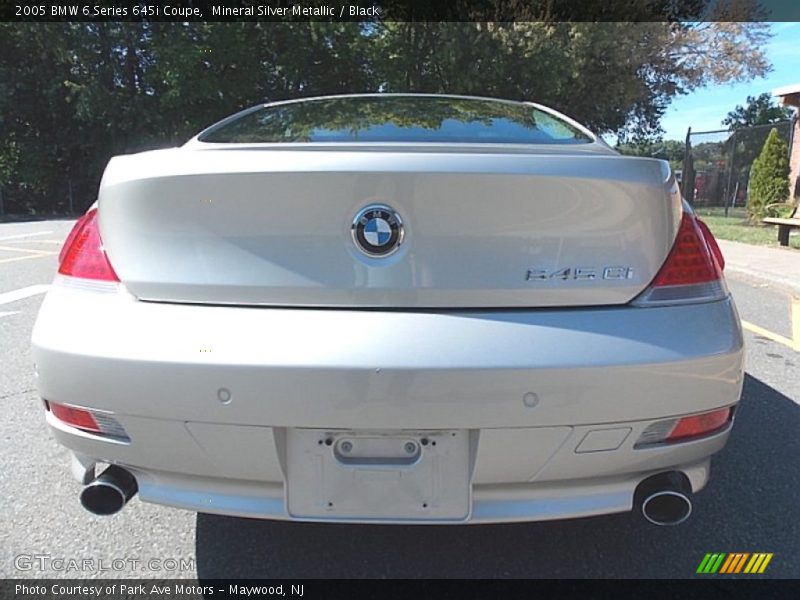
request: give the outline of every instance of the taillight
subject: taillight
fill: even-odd
[[[682,442],[716,433],[725,429],[733,417],[733,407],[725,408],[679,418],[661,420],[649,425],[641,434],[634,447],[639,448],[674,442]]]
[[[703,236],[719,266],[720,270],[724,270],[725,262],[722,252],[716,240],[707,225],[701,219],[695,219],[700,229]]]
[[[93,207],[82,218],[78,220],[68,236],[59,256],[59,274],[86,279],[115,282],[120,281],[110,263],[103,248],[97,221],[97,210]]]
[[[75,428],[95,434],[114,438],[128,442],[129,438],[123,426],[112,416],[103,412],[67,406],[47,401],[46,405],[55,417],[60,421]]]
[[[726,298],[728,292],[722,276],[724,261],[720,250],[708,228],[691,214],[684,212],[676,239],[666,260],[649,286],[633,303],[639,306],[645,306],[705,302]]]

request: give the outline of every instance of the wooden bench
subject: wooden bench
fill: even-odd
[[[778,240],[781,246],[789,246],[789,235],[792,228],[800,228],[800,216],[798,213],[800,206],[798,206],[790,217],[786,218],[767,218],[763,219],[764,223],[776,225],[778,226]]]

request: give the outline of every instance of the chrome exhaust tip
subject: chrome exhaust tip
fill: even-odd
[[[103,516],[112,515],[120,511],[138,491],[138,487],[135,477],[128,471],[115,465],[111,465],[99,476],[85,486],[80,495],[80,500],[83,507],[93,514]]]
[[[692,513],[691,486],[685,474],[675,471],[655,475],[644,480],[637,487],[634,498],[636,503],[645,519],[651,523],[661,526],[677,525],[686,521]]]

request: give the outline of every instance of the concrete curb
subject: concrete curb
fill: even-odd
[[[800,251],[782,248],[759,246],[724,240],[717,240],[726,260],[726,273],[737,274],[777,284],[788,288],[795,294],[800,296]]]
[[[726,264],[725,272],[727,276],[731,274],[740,275],[753,279],[757,279],[769,283],[773,283],[787,288],[795,295],[800,296],[800,284],[788,278],[782,277],[756,270],[734,265]]]

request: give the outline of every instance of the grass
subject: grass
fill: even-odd
[[[748,222],[746,211],[742,208],[730,209],[727,217],[724,216],[724,208],[715,207],[711,208],[697,208],[696,212],[718,239],[728,240],[763,246],[779,246],[777,238],[777,226],[754,225]],[[796,228],[790,236],[789,244],[791,248],[800,249],[800,237]]]

